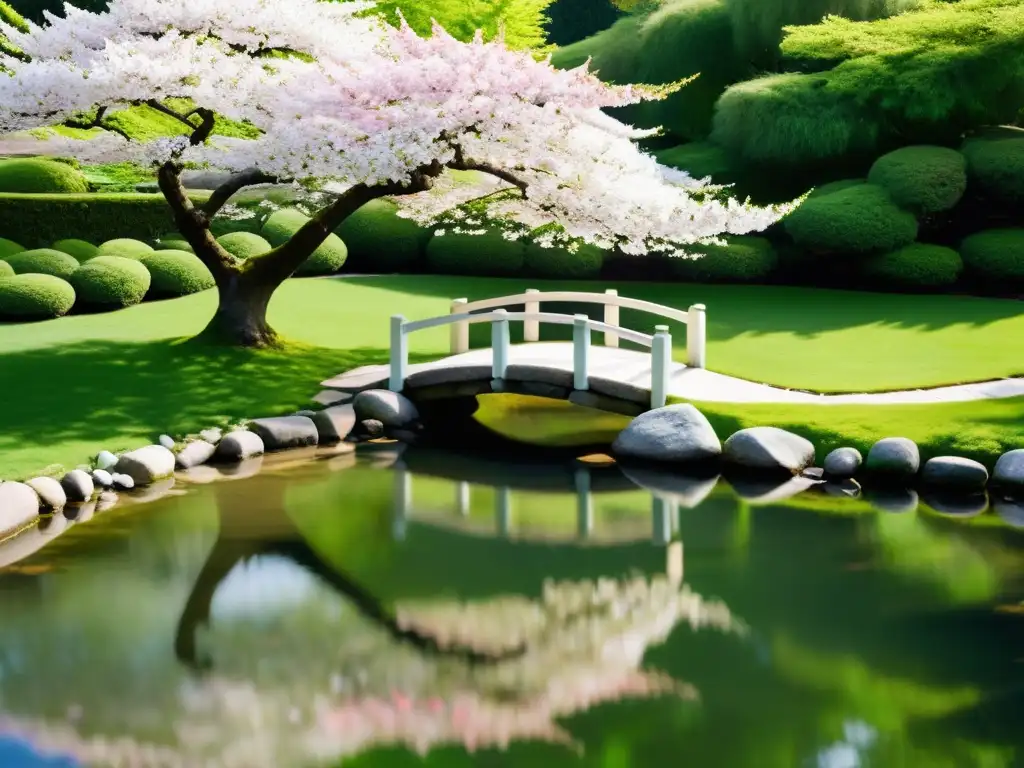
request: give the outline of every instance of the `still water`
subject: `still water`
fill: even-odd
[[[629,768],[691,765],[706,768],[1009,767],[1024,763],[1024,534],[990,513],[964,522],[924,512],[877,512],[862,501],[809,492],[782,502],[751,504],[722,481],[673,486],[674,496],[638,487],[617,468],[473,458],[412,449],[398,462],[386,451],[307,462],[268,462],[259,475],[212,482],[207,469],[155,502],[120,506],[76,522],[57,517],[0,550],[0,767],[93,765],[282,768],[313,766],[488,766]]]

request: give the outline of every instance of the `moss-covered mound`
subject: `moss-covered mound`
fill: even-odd
[[[4,259],[8,256],[24,251],[25,249],[22,245],[12,240],[4,238],[0,238],[0,259]]]
[[[398,206],[389,201],[375,200],[363,206],[349,216],[335,232],[347,246],[349,259],[347,263],[351,269],[364,272],[382,272],[401,271],[418,262],[423,256],[426,242],[431,236],[431,232],[412,221],[397,216]]]
[[[694,282],[758,282],[770,276],[778,266],[779,258],[769,241],[765,238],[749,236],[731,236],[725,245],[691,245],[687,250],[698,258],[672,257],[673,272],[681,279]]]
[[[1007,229],[988,230],[969,236],[961,243],[960,250],[966,270],[974,276],[991,283],[1006,287],[1015,287],[1024,286],[1024,229]]]
[[[338,271],[344,264],[349,254],[345,242],[335,234],[331,234],[295,272],[295,276],[310,276],[331,274]],[[299,211],[292,209],[282,209],[272,214],[262,226],[260,233],[274,248],[281,245],[291,238],[309,219]]]
[[[24,274],[0,280],[0,316],[6,320],[47,319],[59,317],[67,313],[75,303],[76,297],[75,291],[67,281],[51,275],[37,274]]]
[[[162,250],[144,255],[140,261],[150,273],[151,283],[147,296],[153,298],[175,297],[188,295],[213,288],[216,282],[209,270],[195,254],[186,251]]]
[[[578,242],[575,252],[571,252],[565,247],[546,248],[534,242],[529,242],[525,244],[524,259],[524,270],[527,274],[549,279],[591,279],[599,276],[606,256],[606,251],[594,245]]]
[[[98,256],[79,268],[71,278],[71,283],[75,290],[80,304],[93,309],[108,310],[127,307],[140,303],[149,289],[151,282],[150,272],[139,260],[114,256]]]
[[[847,189],[865,184],[868,180],[861,178],[843,179],[823,184],[812,189],[809,194],[809,198],[821,197]]]
[[[16,274],[42,274],[51,275],[66,280],[79,268],[79,262],[73,257],[61,251],[50,249],[35,249],[8,256],[5,260],[14,270]]]
[[[16,274],[12,267],[5,261],[0,261],[0,279],[12,277]]]
[[[936,245],[920,243],[913,243],[890,253],[869,257],[862,265],[863,274],[880,288],[939,288],[953,285],[957,282],[964,267],[960,254],[952,249]]]
[[[119,238],[104,242],[99,246],[96,256],[110,256],[122,258],[138,260],[143,255],[153,252],[153,248],[144,242],[138,240],[127,238]]]
[[[971,189],[1006,204],[1013,205],[1024,204],[1024,130],[1004,130],[968,140],[961,149],[967,160],[968,176]]]
[[[785,229],[797,244],[814,251],[859,254],[893,251],[914,241],[919,229],[914,216],[895,205],[885,190],[873,184],[860,184],[826,194],[808,198],[784,220]]]
[[[957,204],[965,192],[967,183],[966,160],[961,153],[944,147],[930,146],[912,146],[899,149],[882,156],[872,165],[867,180],[885,189],[897,205],[916,214],[925,215],[949,210]]]
[[[0,193],[29,193],[33,194],[54,193],[83,193],[89,190],[88,183],[83,174],[69,164],[42,159],[29,158],[0,161]]]
[[[194,253],[194,248],[186,241],[172,238],[160,239],[155,242],[154,247],[155,250],[169,250],[184,251]]]
[[[244,260],[270,251],[273,247],[266,239],[256,234],[245,232],[234,232],[217,237],[217,242],[229,253],[238,258]]]
[[[492,230],[482,235],[454,234],[435,235],[428,243],[426,249],[427,262],[433,271],[444,274],[463,275],[502,276],[517,274],[523,269],[525,258],[525,247],[522,241],[511,241],[504,238],[501,232]]]
[[[83,263],[98,255],[98,247],[84,240],[78,239],[64,239],[58,241],[52,245],[53,249],[67,254],[75,258],[79,263]]]

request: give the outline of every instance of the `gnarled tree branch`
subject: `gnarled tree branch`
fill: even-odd
[[[171,161],[164,163],[157,172],[158,185],[172,211],[178,230],[192,247],[196,254],[211,271],[215,278],[219,281],[238,269],[240,262],[217,243],[209,227],[209,220],[203,212],[195,208],[180,180],[180,165]]]
[[[279,182],[277,177],[264,173],[258,169],[252,168],[235,174],[215,190],[207,202],[202,208],[202,212],[208,220],[213,218],[216,214],[228,201],[233,195],[245,187],[258,184]]]

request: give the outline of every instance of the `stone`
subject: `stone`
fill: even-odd
[[[827,481],[823,486],[825,493],[830,496],[840,498],[851,498],[855,499],[860,497],[862,492],[861,486],[853,479],[847,478]]]
[[[96,455],[96,469],[109,470],[116,465],[118,459],[117,455],[105,450]]]
[[[982,491],[987,484],[989,477],[987,469],[977,461],[959,457],[944,456],[930,459],[925,463],[922,474],[922,483],[929,486],[970,491]]]
[[[67,503],[66,493],[58,481],[50,477],[38,477],[27,481],[26,485],[33,489],[39,498],[41,509],[49,511],[61,511]]]
[[[720,456],[722,449],[721,443],[709,421],[698,409],[689,404],[673,404],[638,415],[621,431],[612,444],[612,455],[626,458],[667,463],[689,463],[713,460]]]
[[[219,443],[223,436],[223,431],[219,428],[210,428],[200,431],[199,436],[200,439],[215,446]]]
[[[730,463],[749,469],[765,471],[784,471],[794,475],[813,465],[815,460],[815,448],[811,442],[802,437],[775,427],[754,427],[740,430],[728,438],[723,445],[723,458]]]
[[[312,419],[306,416],[286,416],[260,419],[256,419],[249,424],[249,429],[262,439],[266,451],[276,451],[318,445],[318,435],[317,428]]]
[[[371,419],[367,419],[359,422],[360,433],[370,438],[374,438],[381,437],[384,433],[384,426],[379,420]]]
[[[113,480],[112,473],[106,470],[97,469],[92,472],[91,476],[95,486],[102,488],[110,488],[113,484]]]
[[[638,486],[647,490],[686,509],[694,509],[707,498],[717,485],[719,478],[717,474],[709,476],[690,475],[682,473],[672,473],[657,469],[630,466],[620,466],[623,475]]]
[[[800,474],[801,477],[810,479],[823,481],[824,475],[824,469],[817,467],[807,467]]]
[[[406,387],[407,395],[416,402],[423,402],[433,400],[447,400],[465,398],[474,398],[480,394],[487,394],[493,391],[490,380],[479,380],[481,381],[459,382],[446,383],[421,387],[414,389]]]
[[[77,522],[85,522],[91,519],[96,510],[96,502],[82,503],[70,504],[64,508],[63,514],[66,519]]]
[[[1017,528],[1024,528],[1024,501],[1004,499],[997,499],[993,504],[994,511],[1002,520],[1012,527]]]
[[[730,484],[737,495],[750,505],[757,506],[776,504],[806,491],[820,484],[818,480],[797,476],[792,476],[782,481],[767,479],[763,476],[739,476],[729,478]]]
[[[218,444],[214,455],[217,460],[225,462],[240,462],[264,454],[265,450],[263,441],[259,435],[248,430],[236,430],[225,435]]]
[[[134,480],[130,475],[117,473],[117,474],[112,475],[113,485],[116,488],[123,490],[132,490],[135,486]]]
[[[350,434],[356,423],[356,417],[353,405],[349,403],[328,407],[314,415],[312,419],[318,433],[320,444],[326,444],[335,443],[343,440]]]
[[[128,495],[121,496],[121,501],[133,504],[145,504],[175,493],[173,489],[176,481],[173,475],[157,481],[149,485],[141,487],[137,486],[133,493]]]
[[[381,386],[387,383],[390,373],[388,365],[369,365],[354,369],[322,382],[321,386],[330,389],[340,390],[344,392],[359,392],[363,390]]]
[[[869,487],[865,491],[865,498],[873,507],[886,512],[899,514],[915,511],[919,505],[919,495],[914,489],[883,487]]]
[[[314,403],[323,407],[327,407],[348,402],[352,399],[351,393],[345,393],[335,390],[323,390],[311,399]]]
[[[1004,453],[997,461],[993,470],[992,477],[993,483],[1004,486],[1024,488],[1024,449],[1016,449]]]
[[[520,381],[504,380],[504,391],[510,393],[557,400],[566,400],[573,389],[545,382],[533,381]]]
[[[989,499],[987,493],[983,490],[979,492],[959,492],[955,490],[931,487],[924,489],[921,494],[922,501],[934,511],[944,515],[960,517],[972,517],[984,513],[989,507]]]
[[[860,468],[863,463],[862,454],[856,448],[848,447],[843,447],[832,450],[825,458],[823,466],[826,475],[835,479],[843,479],[852,478]]]
[[[630,384],[607,378],[592,375],[588,379],[589,390],[608,397],[635,403],[649,408],[651,400],[650,390]]]
[[[158,444],[167,449],[168,450],[173,450],[176,444],[173,438],[165,434],[161,434],[158,439]]]
[[[441,366],[411,373],[406,377],[405,388],[410,390],[446,384],[456,384],[480,381],[489,382],[492,375],[492,369],[491,365],[453,366]]]
[[[872,474],[893,479],[908,479],[917,475],[920,468],[920,454],[917,446],[911,439],[899,437],[890,437],[878,441],[870,449],[864,465],[865,469]]]
[[[94,492],[94,484],[90,475],[86,472],[79,469],[75,469],[65,474],[61,481],[61,485],[65,493],[68,502],[85,502],[90,500]]]
[[[212,443],[205,440],[195,440],[187,443],[175,457],[175,464],[178,469],[187,469],[207,463],[213,456],[216,451],[216,446]]]
[[[34,490],[28,485],[18,482],[1,482],[0,487],[0,537],[20,530],[30,524],[38,518],[40,509],[40,499]]]
[[[175,456],[169,449],[160,445],[151,445],[123,454],[120,458],[115,468],[117,473],[131,476],[136,486],[146,486],[173,475],[175,464]]]
[[[574,372],[549,368],[545,366],[540,366],[525,364],[510,364],[506,369],[504,377],[506,381],[511,381],[541,383],[571,390],[574,388]]]
[[[401,394],[381,389],[374,389],[361,392],[354,398],[353,404],[357,418],[361,421],[370,420],[377,420],[387,427],[401,428],[419,419],[419,413],[414,404]]]

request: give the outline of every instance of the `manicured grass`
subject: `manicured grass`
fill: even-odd
[[[518,292],[524,288],[604,290],[605,284],[398,275],[394,277],[290,281],[274,296],[270,321],[291,343],[283,350],[260,352],[221,349],[183,341],[201,331],[217,303],[213,292],[139,306],[116,313],[67,317],[45,323],[0,325],[0,392],[9,393],[0,415],[0,477],[18,477],[55,463],[72,467],[103,448],[115,450],[144,444],[163,432],[186,433],[225,419],[282,413],[306,405],[322,379],[351,367],[387,360],[389,315],[400,313],[411,319],[447,313],[452,297],[478,298]],[[881,390],[985,379],[1018,373],[1024,359],[1024,317],[1017,302],[958,297],[881,295],[765,287],[630,284],[617,286],[622,294],[683,307],[701,300],[709,309],[709,365],[712,369],[778,385],[823,390]],[[874,429],[904,434],[973,456],[994,449],[997,443],[1021,443],[1023,403],[1012,401],[940,406],[892,407],[892,412],[846,407],[709,406],[708,414],[721,423],[813,424],[819,446],[830,440],[825,430],[847,433],[855,444]],[[414,360],[447,353],[448,329],[438,328],[416,333],[409,340]],[[579,414],[563,432],[613,432],[619,420],[602,414],[597,426],[585,426]],[[658,321],[623,311],[621,320],[632,327],[649,328]],[[488,328],[473,325],[473,344],[487,344]],[[685,338],[682,328],[672,328],[681,356]]]

